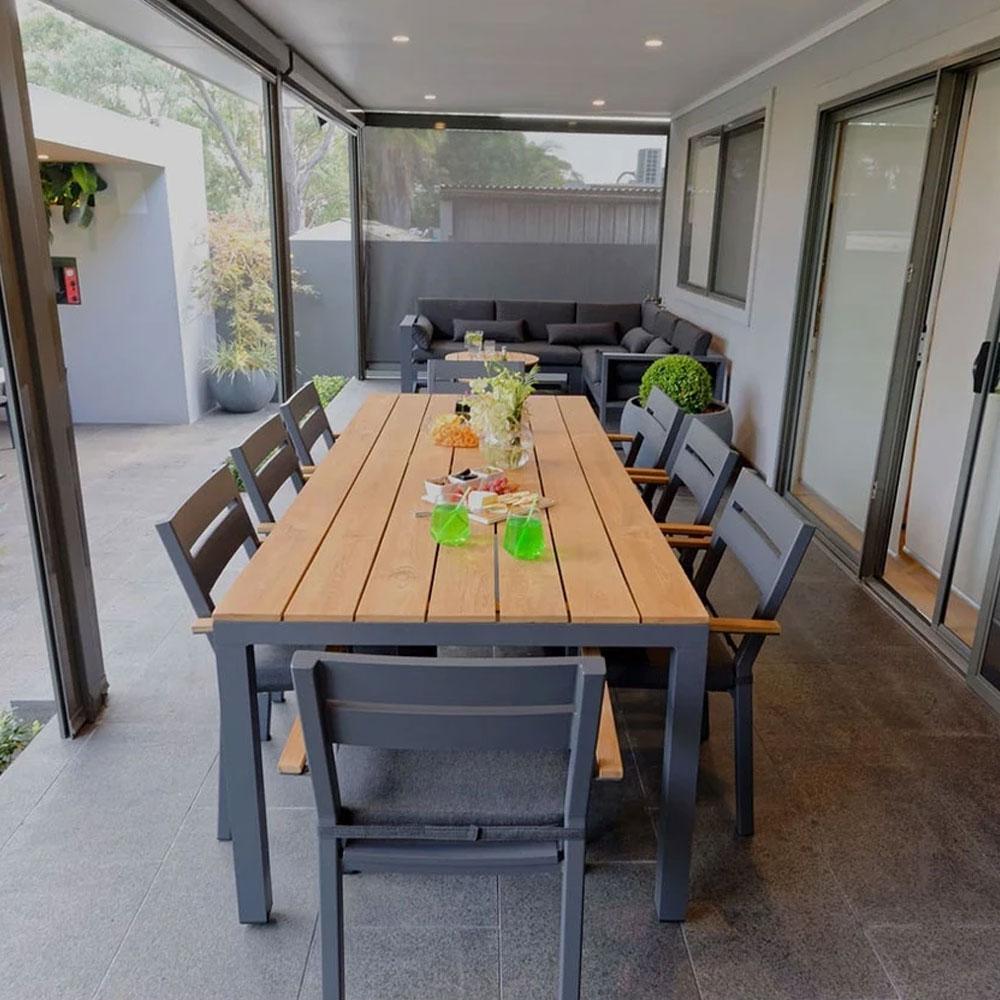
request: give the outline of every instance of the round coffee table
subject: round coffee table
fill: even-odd
[[[512,351],[508,351],[504,357],[498,352],[488,354],[484,352],[464,351],[459,351],[445,355],[445,361],[505,361],[523,362],[527,367],[539,363],[539,358],[531,353]]]

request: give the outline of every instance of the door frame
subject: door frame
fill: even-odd
[[[866,543],[875,503],[869,502],[862,548],[857,552],[792,493],[803,404],[809,390],[806,379],[814,332],[822,303],[822,292],[837,166],[840,153],[840,124],[857,115],[934,95],[940,86],[939,75],[925,75],[852,98],[820,110],[807,216],[785,393],[776,481],[779,492],[816,527],[822,538],[856,574],[866,577],[870,556]],[[936,113],[934,109],[921,189],[907,273],[911,274],[920,214],[926,188]],[[915,283],[907,279],[893,353],[895,365],[905,324],[912,324],[912,308],[907,308],[907,300],[913,296]],[[887,392],[873,482],[877,482],[877,473],[883,458],[886,423],[890,403],[899,405]]]
[[[107,690],[64,359],[54,291],[44,207],[42,201],[15,0],[0,0],[0,309],[4,310],[0,327],[8,365],[8,413],[22,475],[57,710],[63,736],[72,736],[98,716]]]

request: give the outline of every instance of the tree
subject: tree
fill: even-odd
[[[22,0],[19,6],[26,71],[30,82],[118,113],[148,120],[169,119],[198,128],[202,134],[208,206],[213,213],[239,213],[265,224],[268,200],[262,112],[258,104],[179,68],[35,0]],[[318,125],[318,116],[298,108],[285,108],[285,134],[294,153],[288,193],[289,222],[293,232],[312,224],[311,217],[337,210],[346,215],[350,197],[345,154],[340,167],[327,154],[334,146],[336,127]]]

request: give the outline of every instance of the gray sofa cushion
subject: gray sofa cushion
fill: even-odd
[[[569,755],[561,752],[538,753],[445,751],[417,752],[342,745],[336,748],[335,758],[342,805],[350,822],[365,824],[471,824],[504,826],[559,823],[562,819]]]
[[[683,319],[679,319],[676,323],[669,341],[681,353],[692,355],[701,355],[708,352],[711,342],[711,333]]]
[[[672,345],[661,338],[654,338],[648,345],[644,353],[648,355],[665,355],[677,353],[677,349]]]
[[[495,316],[495,307],[493,300],[435,298],[418,298],[417,303],[418,313],[430,319],[434,327],[435,337],[446,337],[451,340],[453,334],[453,321],[457,318],[477,320],[494,320]]]
[[[654,336],[663,338],[669,342],[674,327],[678,318],[672,313],[651,302],[644,302],[642,308],[642,327]]]
[[[623,349],[633,353],[643,353],[654,338],[654,335],[645,330],[640,325],[630,330],[622,337],[621,345]]]
[[[568,367],[579,366],[581,362],[581,351],[577,346],[562,344],[551,344],[546,340],[539,341],[530,340],[516,346],[516,351],[537,355],[542,366],[551,365]]]
[[[615,348],[603,346],[585,346],[580,349],[582,367],[584,376],[588,383],[596,385],[600,383],[602,378],[602,354],[609,352],[614,352]]]
[[[413,342],[418,348],[427,349],[429,348],[434,336],[434,332],[433,325],[426,316],[418,316],[412,328],[412,336]]]
[[[534,341],[542,341],[547,339],[546,326],[551,323],[574,323],[576,316],[576,303],[563,301],[497,300],[495,318],[501,320],[522,319],[527,323],[527,339]]]
[[[567,344],[576,346],[591,345],[601,345],[618,346],[619,342],[617,326],[612,322],[594,323],[547,324],[548,341],[552,344]]]
[[[441,359],[452,353],[461,350],[461,345],[457,345],[452,339],[443,339],[437,338],[431,342],[428,348],[422,349],[415,346],[411,352],[411,356],[414,361],[421,362],[434,358]]]
[[[577,303],[576,318],[576,323],[589,323],[612,322],[618,325],[619,334],[641,324],[641,308],[639,303]]]
[[[524,322],[520,320],[482,320],[461,318],[453,320],[453,337],[455,341],[462,342],[466,333],[470,331],[482,331],[485,340],[494,340],[500,343],[509,343],[520,342],[524,340]]]

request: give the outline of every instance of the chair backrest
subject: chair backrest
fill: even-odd
[[[241,546],[251,556],[257,549],[259,542],[230,469],[224,465],[198,488],[169,520],[155,525],[197,617],[209,617],[215,609],[211,592],[223,571]]]
[[[439,359],[430,359],[427,364],[428,392],[433,393],[467,393],[469,379],[487,377],[499,368],[503,368],[516,372],[524,372],[525,366],[523,361],[451,361]]]
[[[669,482],[663,491],[654,511],[656,519],[664,521],[681,485],[686,486],[694,497],[697,507],[695,517],[685,519],[697,524],[709,524],[716,512],[725,490],[731,481],[740,456],[704,423],[693,417],[687,421],[680,441],[672,460]]]
[[[301,652],[293,656],[292,673],[315,793],[320,824],[343,825],[333,744],[411,751],[569,751],[564,815],[565,825],[581,829],[585,821],[605,673],[604,662],[598,657],[507,659],[401,657]]]
[[[653,387],[645,407],[629,403],[624,406],[620,426],[621,433],[633,435],[635,439],[626,457],[626,465],[655,468],[667,468],[669,458],[674,449],[680,428],[685,416],[684,412],[657,387]]]
[[[805,522],[784,499],[776,493],[752,470],[744,469],[738,478],[715,528],[711,544],[699,566],[694,581],[696,590],[704,597],[725,551],[730,550],[753,581],[758,591],[759,600],[753,617],[774,619],[790,587],[814,532],[813,526]]]
[[[334,444],[334,436],[314,382],[310,380],[292,395],[279,409],[285,429],[301,465],[312,465],[314,461],[311,451],[314,444],[322,438],[329,449]]]
[[[265,522],[276,521],[269,503],[281,487],[291,479],[297,493],[305,485],[298,459],[280,416],[276,413],[255,430],[238,446],[230,450],[233,460],[258,519]]]

